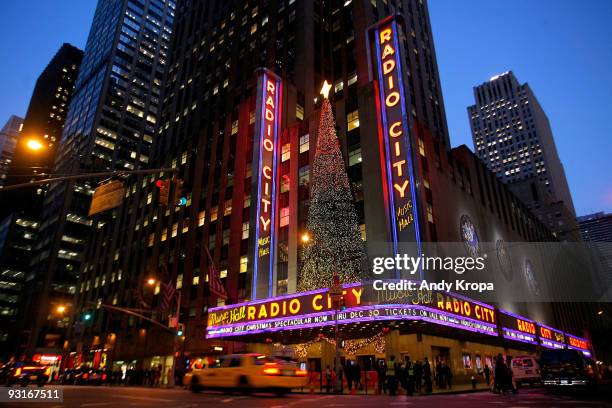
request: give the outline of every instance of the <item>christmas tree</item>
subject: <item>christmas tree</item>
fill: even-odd
[[[336,133],[331,104],[327,98],[328,89],[324,84],[324,98],[321,110],[316,151],[310,177],[310,205],[307,223],[307,237],[302,254],[302,267],[298,283],[298,290],[303,291],[332,286],[334,270],[342,283],[356,282],[360,279],[365,261],[365,252],[352,199],[349,182]]]

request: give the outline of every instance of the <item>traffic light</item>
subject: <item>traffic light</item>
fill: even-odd
[[[155,184],[156,186],[159,190],[159,205],[164,206],[164,207],[168,206],[169,199],[170,185],[170,180],[168,179],[158,179]]]
[[[172,179],[174,187],[173,195],[173,199],[172,204],[178,206],[185,206],[187,203],[187,198],[182,195],[183,189],[183,180],[176,178]]]
[[[183,336],[184,334],[184,325],[183,323],[179,323],[177,329],[177,335],[179,336]]]
[[[83,320],[85,321],[89,321],[91,320],[93,316],[92,313],[88,312],[85,312],[83,316]]]

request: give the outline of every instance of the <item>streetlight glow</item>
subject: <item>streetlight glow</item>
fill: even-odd
[[[61,306],[58,306],[56,310],[57,310],[58,313],[62,314],[66,311],[66,307],[63,305],[59,305]]]
[[[307,243],[310,239],[310,237],[308,233],[304,233],[301,238],[301,239],[303,243]]]
[[[152,286],[156,284],[156,280],[153,278],[148,278],[147,280],[147,284],[150,286]]]
[[[33,151],[37,151],[43,148],[43,144],[37,140],[33,139],[31,139],[27,141],[27,146],[29,149]]]

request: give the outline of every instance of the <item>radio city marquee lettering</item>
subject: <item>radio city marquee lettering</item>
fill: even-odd
[[[535,322],[520,316],[512,314],[513,313],[499,310],[499,319],[503,338],[533,344],[537,344],[537,334]]]
[[[299,293],[292,295],[275,298],[266,301],[246,303],[210,309],[208,319],[208,327],[220,326],[237,323],[252,322],[269,319],[292,317],[333,310],[332,301],[327,289],[321,289],[313,291]],[[363,286],[348,286],[343,289],[342,293],[347,307],[355,307],[362,305]]]
[[[366,285],[367,291],[364,296],[365,303],[384,304],[395,304],[399,303],[428,306],[442,311],[488,323],[497,324],[495,309],[491,306],[470,300],[458,295],[453,294],[449,292],[444,292],[428,290],[406,290],[402,291],[388,290],[371,290],[372,285]]]
[[[252,259],[253,263],[253,290],[252,297],[255,299],[272,295],[275,262],[277,204],[276,200],[278,180],[278,143],[281,111],[280,107],[281,79],[266,69],[262,69],[259,77],[257,91],[256,120],[254,144],[254,155],[253,164],[257,169],[254,187],[253,197],[257,197],[257,204],[254,209],[255,213],[251,225],[256,225],[255,229]]]
[[[544,347],[554,349],[561,349],[565,348],[565,335],[560,331],[550,327],[538,323],[538,336],[540,340],[540,344]]]
[[[583,352],[587,357],[591,357],[591,354],[589,350],[589,346],[588,341],[579,337],[571,335],[566,333],[567,343],[569,348],[578,350]]]
[[[404,73],[402,63],[402,56],[398,39],[398,24],[397,17],[389,17],[370,30],[375,47],[372,64],[377,68],[377,80],[375,84],[378,94],[377,106],[380,120],[379,134],[383,164],[383,180],[387,208],[394,251],[397,255],[399,242],[417,242],[417,249],[420,254],[420,244],[415,179],[412,154],[410,126],[408,122],[407,103],[403,81]]]
[[[413,301],[409,304],[396,305],[366,304],[363,290],[369,286],[353,285],[345,285],[342,291],[346,308],[338,313],[338,322],[344,324],[380,320],[418,320],[481,333],[494,336],[498,335],[494,308],[487,305],[461,298],[453,295],[427,291],[412,295]],[[284,296],[268,300],[213,308],[209,312],[207,334],[208,338],[286,330],[331,325],[335,323],[332,302],[327,289],[313,291]]]

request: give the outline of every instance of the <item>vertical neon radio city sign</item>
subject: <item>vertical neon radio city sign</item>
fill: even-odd
[[[370,36],[374,44],[375,55],[369,50],[371,67],[375,67],[376,77],[375,86],[378,98],[376,104],[379,117],[379,134],[385,201],[394,254],[398,254],[400,242],[416,242],[418,255],[421,254],[420,234],[418,221],[417,200],[411,129],[407,109],[408,101],[404,86],[404,74],[402,60],[403,55],[398,38],[398,16],[390,16],[369,29]],[[395,278],[400,278],[398,271]]]
[[[253,157],[253,174],[253,192],[252,197],[256,197],[257,203],[252,209],[251,225],[255,225],[255,231],[252,248],[253,275],[252,282],[252,299],[273,296],[276,261],[276,230],[277,222],[278,150],[281,114],[280,97],[282,93],[282,86],[281,79],[267,69],[260,69],[258,79],[256,109],[256,118]]]

